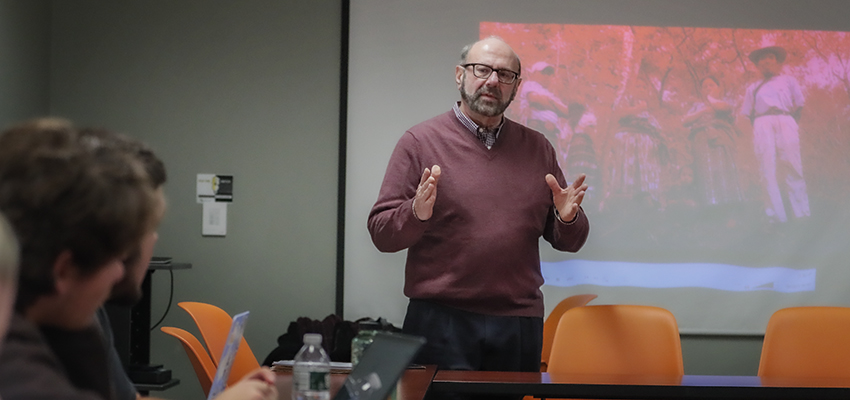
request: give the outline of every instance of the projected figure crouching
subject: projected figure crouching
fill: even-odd
[[[563,165],[563,157],[566,153],[566,148],[571,140],[572,132],[569,122],[569,108],[558,96],[548,89],[557,86],[561,83],[557,79],[554,66],[544,61],[540,61],[533,64],[528,72],[529,76],[523,81],[518,94],[518,102],[521,112],[519,122],[543,133],[558,151],[560,157],[559,162]]]
[[[742,202],[742,192],[738,181],[736,159],[736,146],[735,142],[740,134],[735,128],[732,102],[724,98],[719,80],[713,76],[707,76],[702,79],[700,84],[702,100],[695,103],[683,118],[683,124],[690,129],[689,138],[692,144],[694,179],[699,203],[706,205],[722,205]]]
[[[615,104],[615,117],[616,123],[613,143],[610,147],[608,177],[608,189],[599,210],[604,209],[606,202],[616,199],[636,202],[641,208],[662,210],[666,206],[661,189],[661,125],[651,113],[644,96],[648,90],[645,82],[638,78],[635,82],[635,92],[626,95],[620,104]]]
[[[587,177],[588,187],[583,202],[588,208],[597,209],[599,198],[598,190],[601,180],[598,157],[596,152],[594,139],[597,135],[597,119],[592,110],[580,103],[569,103],[570,112],[569,125],[572,131],[572,135],[566,149],[562,149],[565,162],[562,166],[567,176],[576,176],[584,173]]]

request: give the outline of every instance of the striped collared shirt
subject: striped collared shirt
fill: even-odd
[[[461,102],[456,102],[453,107],[453,111],[460,122],[473,134],[480,140],[485,143],[485,145],[489,150],[492,146],[492,143],[488,145],[484,138],[485,132],[484,134],[485,129],[479,126],[467,116],[462,111],[459,106]],[[501,121],[494,131],[495,137],[497,139],[504,124],[504,116]]]

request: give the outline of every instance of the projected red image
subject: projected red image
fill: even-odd
[[[788,226],[807,226],[818,216],[835,218],[850,190],[850,66],[850,37],[844,32],[494,23],[481,23],[480,36],[499,35],[515,49],[522,61],[522,85],[506,116],[541,131],[552,141],[568,179],[585,172],[590,187],[583,207],[601,218],[604,235],[631,237],[637,229],[661,244],[685,243],[706,247],[736,246],[742,237],[780,232]]]

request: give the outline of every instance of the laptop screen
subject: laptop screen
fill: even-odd
[[[212,383],[208,396],[208,400],[211,400],[224,390],[229,377],[232,365],[240,343],[242,339],[249,312],[249,310],[234,316],[226,342],[219,361],[214,380]]]
[[[333,400],[385,400],[393,389],[395,385],[418,351],[425,342],[425,338],[395,333],[378,332],[362,356],[347,378],[344,385],[337,393]]]

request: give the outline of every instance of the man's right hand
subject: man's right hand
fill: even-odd
[[[434,165],[431,169],[425,168],[416,191],[413,203],[413,212],[415,217],[422,221],[425,221],[431,218],[433,211],[433,207],[436,200],[437,192],[437,183],[441,173],[441,169],[438,165]]]
[[[213,399],[215,400],[275,400],[279,398],[275,382],[276,374],[266,367],[262,367],[253,371],[244,376],[240,381],[230,386],[220,394]]]

